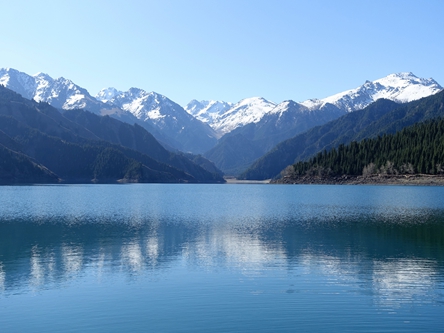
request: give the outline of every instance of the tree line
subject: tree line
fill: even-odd
[[[444,173],[444,119],[438,119],[433,121],[429,121],[408,127],[394,134],[380,136],[376,138],[363,140],[359,142],[354,141],[347,145],[342,144],[329,151],[324,150],[307,161],[299,162],[290,167],[290,173],[295,176],[315,175],[319,176],[362,175],[366,176],[374,174],[429,174],[433,175]]]

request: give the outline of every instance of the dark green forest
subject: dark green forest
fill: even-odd
[[[444,173],[444,119],[440,119],[414,125],[403,129],[395,134],[386,134],[373,139],[365,139],[359,142],[354,141],[347,145],[342,144],[338,147],[329,151],[325,150],[319,153],[307,161],[294,164],[291,171],[294,176],[329,176],[352,175],[357,176],[362,175],[366,176],[374,174],[427,174],[434,175]]]

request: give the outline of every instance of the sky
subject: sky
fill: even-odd
[[[193,99],[237,102],[244,98],[260,96],[276,103],[291,99],[297,102],[312,98],[323,98],[361,85],[367,80],[372,81],[396,72],[413,72],[417,77],[433,78],[444,87],[443,44],[444,22],[444,0],[352,0],[309,0],[218,0],[78,0],[74,1],[46,0],[0,0],[2,33],[0,37],[0,68],[13,68],[32,75],[42,71],[54,78],[65,77],[95,95],[102,88],[113,87],[123,91],[135,87],[162,94],[183,106]]]

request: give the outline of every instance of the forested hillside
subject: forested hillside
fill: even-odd
[[[37,163],[27,156],[23,154],[13,151],[7,148],[0,143],[0,184],[30,183],[34,182],[55,183],[59,181],[57,176],[42,165]]]
[[[407,174],[427,174],[434,175],[444,173],[444,120],[440,119],[410,126],[394,134],[386,135],[373,139],[366,139],[359,142],[353,142],[347,145],[341,145],[337,148],[319,153],[306,162],[298,162],[288,169],[287,177],[318,176],[334,176],[351,175],[356,176],[360,175],[367,176],[375,174],[386,174],[390,175]]]

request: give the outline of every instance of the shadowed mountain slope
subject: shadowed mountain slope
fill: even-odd
[[[46,103],[39,103],[25,99],[19,95],[3,87],[0,87],[0,134],[1,143],[16,152],[21,152],[33,160],[37,164],[41,164],[68,182],[113,182],[117,181],[132,182],[223,182],[222,177],[205,170],[183,156],[168,152],[147,132],[139,126],[132,126],[110,118],[104,118],[82,111],[72,111],[78,115],[83,114],[87,118],[91,116],[91,130],[79,123],[71,120]],[[151,153],[159,158],[163,156],[165,160],[169,159],[169,163],[159,161],[149,156]],[[183,166],[188,170],[179,169],[172,164]],[[102,126],[96,126],[103,121]],[[108,138],[111,142],[103,141]],[[125,148],[129,146],[136,149]]]
[[[287,166],[296,162],[306,159],[323,150],[329,150],[342,144],[346,144],[352,141],[357,141],[387,133],[393,133],[413,124],[430,119],[444,116],[444,92],[442,91],[434,95],[412,102],[400,105],[392,101],[381,99],[362,110],[353,112],[321,126],[316,127],[281,143],[255,162],[240,178],[247,179],[266,179],[276,177]]]

